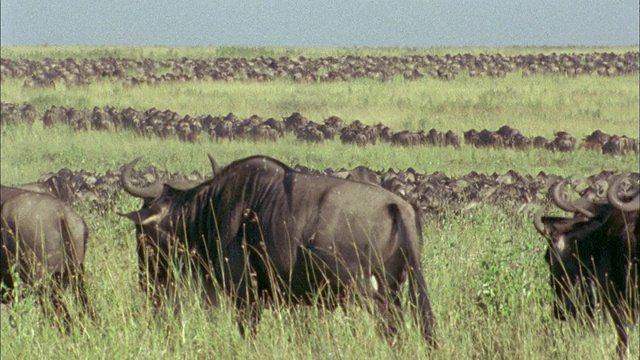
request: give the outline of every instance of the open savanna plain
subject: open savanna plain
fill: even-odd
[[[382,123],[396,131],[449,130],[459,134],[471,129],[494,131],[507,124],[529,137],[540,136],[552,139],[557,131],[567,131],[579,141],[594,131],[639,138],[639,83],[637,71],[606,76],[595,72],[573,76],[556,73],[523,74],[523,69],[515,68],[499,76],[472,76],[458,68],[449,80],[432,76],[408,79],[400,75],[383,80],[365,77],[323,82],[280,77],[265,81],[237,80],[233,81],[197,80],[131,84],[103,75],[77,87],[61,80],[47,86],[25,86],[25,77],[2,75],[1,102],[32,105],[37,115],[34,125],[3,123],[1,131],[1,180],[3,185],[27,183],[64,168],[103,174],[144,155],[139,168],[152,166],[172,172],[210,174],[207,152],[213,155],[221,166],[255,153],[272,156],[291,166],[298,164],[313,169],[367,167],[374,170],[414,168],[420,174],[443,173],[454,179],[471,173],[537,175],[541,172],[565,178],[582,179],[606,171],[621,173],[638,172],[638,152],[612,156],[584,149],[562,152],[543,149],[479,148],[463,143],[460,148],[423,145],[397,146],[382,141],[364,146],[342,143],[338,138],[318,143],[305,142],[288,133],[274,141],[210,140],[206,135],[191,143],[174,137],[143,136],[127,129],[78,131],[63,123],[45,128],[42,117],[51,106],[91,110],[96,107],[170,110],[182,116],[225,116],[232,111],[241,120],[255,115],[279,120],[296,112],[317,123],[336,115],[348,124],[357,119],[368,126]],[[204,310],[187,283],[181,317],[154,312],[138,286],[134,226],[116,213],[137,210],[141,202],[122,192],[111,210],[96,210],[93,203],[75,202],[74,206],[85,219],[90,230],[86,262],[88,294],[99,318],[94,322],[85,321],[67,337],[45,320],[34,296],[27,291],[21,302],[1,308],[1,359],[126,359],[130,358],[305,359],[606,359],[615,357],[616,336],[611,322],[600,316],[593,331],[573,321],[562,323],[552,317],[553,296],[544,255],[548,243],[533,228],[532,216],[540,206],[548,207],[548,213],[561,214],[542,196],[524,204],[514,200],[475,202],[424,213],[422,261],[436,318],[437,351],[428,348],[409,316],[395,343],[390,344],[376,332],[376,318],[356,307],[325,314],[318,309],[277,307],[265,310],[255,338],[242,339],[233,320],[233,308],[225,302],[213,310]],[[106,58],[161,61],[179,59],[286,57],[292,58],[395,57],[432,54],[441,58],[455,54],[516,56],[520,54],[580,54],[637,52],[637,48],[400,49],[160,48],[2,47],[2,60],[23,61]],[[638,359],[638,325],[630,329],[630,359]],[[158,68],[157,72],[170,73],[172,68]]]

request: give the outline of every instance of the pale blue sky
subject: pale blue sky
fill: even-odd
[[[426,0],[368,1],[360,0],[342,1],[280,0],[246,1],[196,0],[192,1],[80,0],[1,0],[1,28],[0,41],[2,45],[47,45],[212,46],[370,47],[455,47],[478,46],[494,47],[515,46],[614,46],[639,44],[638,0],[571,0],[561,1],[501,0],[469,1]]]

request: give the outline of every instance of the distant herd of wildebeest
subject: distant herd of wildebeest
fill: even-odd
[[[538,148],[552,151],[567,152],[579,149],[591,150],[613,155],[633,153],[640,153],[638,139],[622,135],[611,135],[598,130],[585,136],[579,145],[574,136],[565,131],[556,132],[553,140],[540,136],[530,137],[507,125],[501,127],[496,131],[485,129],[479,131],[472,129],[464,132],[462,141],[460,135],[450,130],[444,133],[436,129],[416,131],[397,131],[381,123],[372,126],[355,119],[348,125],[340,116],[330,116],[321,123],[315,122],[296,112],[280,120],[273,118],[265,118],[255,115],[243,120],[231,112],[224,116],[201,115],[197,116],[182,115],[170,110],[161,111],[155,108],[142,111],[131,108],[117,109],[110,106],[78,109],[53,106],[45,111],[42,117],[31,104],[1,103],[2,125],[22,123],[31,125],[41,117],[45,127],[63,124],[76,130],[117,131],[123,129],[148,137],[175,138],[190,142],[200,142],[204,135],[213,141],[236,140],[259,141],[276,141],[291,132],[299,141],[317,143],[338,138],[342,143],[363,146],[384,142],[399,146],[450,146],[459,149],[462,142],[478,148],[509,148],[519,150]]]
[[[560,319],[579,316],[592,321],[602,308],[611,315],[618,337],[617,353],[621,359],[628,353],[628,326],[637,319],[639,303],[640,173],[623,175],[605,171],[580,181],[547,174],[521,175],[513,171],[490,175],[474,173],[453,179],[440,172],[429,174],[411,170],[374,170],[364,167],[318,170],[299,165],[292,167],[266,156],[251,156],[220,169],[210,156],[211,174],[176,174],[154,168],[135,170],[138,159],[103,174],[65,169],[44,175],[38,182],[3,187],[0,199],[2,222],[1,274],[3,303],[12,300],[15,279],[36,286],[43,311],[56,313],[68,333],[74,324],[60,295],[61,288],[72,286],[82,312],[97,321],[83,283],[84,258],[90,229],[72,207],[81,202],[99,214],[115,211],[123,191],[144,201],[140,210],[122,215],[135,224],[140,286],[157,307],[168,303],[176,291],[173,262],[188,263],[202,279],[201,296],[207,306],[217,303],[216,289],[229,294],[238,311],[238,329],[247,336],[254,332],[263,302],[319,304],[330,309],[348,300],[368,298],[381,320],[380,332],[392,337],[399,325],[401,285],[407,281],[412,311],[426,341],[437,349],[435,322],[420,261],[422,223],[434,215],[461,214],[484,202],[527,212],[537,207],[532,226],[547,240],[550,284],[555,294],[554,315]],[[269,58],[196,60],[182,59],[161,61],[120,59],[78,60],[2,60],[1,78],[25,78],[23,86],[54,86],[60,79],[68,86],[83,85],[102,78],[133,84],[167,81],[220,80],[268,80],[285,76],[297,81],[333,81],[366,77],[385,80],[401,75],[410,80],[426,75],[446,80],[465,70],[472,76],[501,76],[518,68],[525,75],[545,73],[573,76],[591,73],[607,76],[638,72],[638,52],[622,54],[479,55],[388,57],[352,57],[312,59]],[[274,141],[289,132],[302,141],[319,142],[336,138],[364,147],[380,141],[402,146],[462,146],[510,148],[516,149],[539,148],[563,152],[583,148],[613,155],[639,152],[637,139],[594,131],[580,144],[567,132],[557,132],[555,139],[529,138],[507,125],[496,130],[465,131],[463,137],[450,131],[395,131],[384,125],[369,126],[357,120],[347,124],[335,115],[317,124],[297,112],[280,120],[255,116],[243,120],[231,113],[225,116],[181,116],[171,111],[102,108],[76,109],[53,106],[40,115],[31,104],[2,104],[2,127],[42,120],[45,126],[64,124],[76,130],[130,130],[144,136],[200,141],[204,134],[216,142],[233,140]],[[570,217],[542,216],[550,201]],[[567,185],[580,194],[578,200],[570,200]]]
[[[512,72],[520,71],[524,77],[541,74],[573,77],[585,75],[614,76],[638,73],[640,52],[628,52],[620,54],[603,52],[594,53],[524,54],[509,56],[498,54],[480,54],[384,56],[356,56],[324,57],[312,59],[303,57],[292,58],[288,57],[226,58],[193,59],[185,58],[160,60],[148,59],[105,58],[93,59],[50,59],[34,60],[1,58],[0,75],[3,80],[11,78],[23,79],[23,87],[54,87],[63,83],[68,87],[87,85],[98,80],[107,80],[133,86],[145,84],[150,85],[165,82],[224,81],[267,81],[283,79],[301,82],[316,82],[349,81],[362,78],[385,81],[400,77],[410,81],[427,77],[451,81],[459,74],[465,73],[472,77],[503,77]]]

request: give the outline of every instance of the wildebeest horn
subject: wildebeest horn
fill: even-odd
[[[553,186],[551,190],[551,196],[554,203],[561,209],[568,212],[579,212],[590,218],[596,216],[591,212],[587,210],[583,207],[574,202],[569,202],[563,199],[563,188],[567,180],[563,180]]]
[[[163,185],[161,182],[157,181],[150,185],[149,187],[143,188],[138,187],[132,184],[131,179],[131,174],[133,169],[135,165],[142,157],[138,157],[124,167],[121,174],[121,180],[124,190],[128,193],[136,197],[143,198],[153,199],[157,197],[162,193],[162,189]]]
[[[546,238],[551,241],[553,241],[553,238],[548,235],[546,231],[545,227],[542,221],[542,214],[543,210],[541,207],[536,213],[534,219],[534,226],[538,232]]]
[[[619,198],[618,194],[618,190],[621,183],[627,178],[624,176],[619,176],[610,186],[607,193],[607,197],[611,205],[623,211],[628,212],[635,211],[639,211],[640,207],[640,191],[637,191],[632,200],[628,202],[624,202]]]
[[[575,212],[575,206],[569,202],[568,202],[563,198],[564,194],[563,188],[566,182],[567,181],[563,180],[552,186],[551,191],[551,197],[555,205],[561,209],[568,212]]]
[[[183,191],[192,189],[200,184],[200,182],[188,180],[173,179],[171,180],[167,180],[165,183],[171,187],[178,190],[183,190]],[[155,191],[157,187],[161,189],[160,194],[162,191],[162,186],[163,182],[159,181],[154,182],[156,183],[150,185]]]
[[[207,154],[208,157],[212,168],[212,175],[216,176],[215,175],[218,171],[218,165],[216,161],[211,154]]]

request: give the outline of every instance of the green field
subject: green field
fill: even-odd
[[[245,340],[239,336],[228,304],[206,313],[195,298],[187,296],[182,317],[156,315],[149,309],[138,286],[133,224],[114,213],[99,215],[86,204],[77,204],[79,213],[84,216],[91,230],[86,261],[88,290],[100,321],[85,324],[85,330],[65,338],[45,321],[32,295],[10,308],[2,305],[1,359],[121,359],[125,358],[314,359],[394,358],[473,359],[583,359],[612,358],[615,354],[616,336],[611,322],[600,321],[593,332],[573,322],[561,323],[552,318],[552,300],[544,254],[547,242],[532,228],[532,208],[518,209],[503,205],[483,204],[463,214],[435,216],[425,224],[422,260],[436,317],[439,351],[429,350],[411,322],[393,347],[375,332],[375,318],[357,309],[321,315],[315,308],[266,310],[255,339]],[[224,115],[231,112],[244,119],[254,114],[278,119],[297,111],[317,123],[334,114],[348,122],[358,119],[372,125],[381,122],[397,130],[452,130],[460,134],[470,128],[496,130],[503,125],[513,126],[528,136],[541,135],[550,138],[555,131],[565,130],[580,140],[595,130],[638,138],[640,98],[638,74],[612,77],[586,75],[575,78],[541,75],[526,77],[512,72],[502,79],[458,77],[448,82],[427,78],[410,82],[399,78],[389,82],[366,80],[332,83],[295,83],[283,80],[260,83],[246,82],[201,82],[129,87],[105,81],[79,88],[25,89],[19,79],[3,79],[0,95],[2,103],[32,103],[41,114],[52,105],[88,109],[98,106],[169,109],[183,115]],[[343,145],[338,140],[316,145],[300,143],[290,135],[276,142],[256,143],[247,141],[186,143],[173,139],[142,138],[127,132],[75,132],[64,126],[44,128],[40,120],[31,129],[23,125],[1,127],[1,184],[18,184],[37,180],[43,174],[65,168],[105,173],[144,154],[140,167],[151,165],[172,171],[209,173],[207,153],[213,154],[221,165],[251,154],[271,155],[290,165],[300,164],[316,169],[364,166],[377,170],[414,168],[419,172],[441,172],[458,177],[473,171],[489,174],[514,170],[522,174],[546,173],[582,178],[606,170],[638,172],[638,154],[611,157],[583,149],[561,154],[543,150],[477,149],[463,144],[462,149],[427,147],[402,148],[384,144],[362,147]],[[634,48],[598,49],[580,48],[430,49],[119,48],[45,47],[29,48],[2,48],[2,57],[15,59],[124,57],[141,58],[215,57],[380,55],[482,53],[614,52],[638,51]],[[116,211],[129,212],[141,206],[138,201],[124,194]],[[630,329],[630,359],[638,359],[638,325]],[[16,323],[10,326],[9,314]]]

